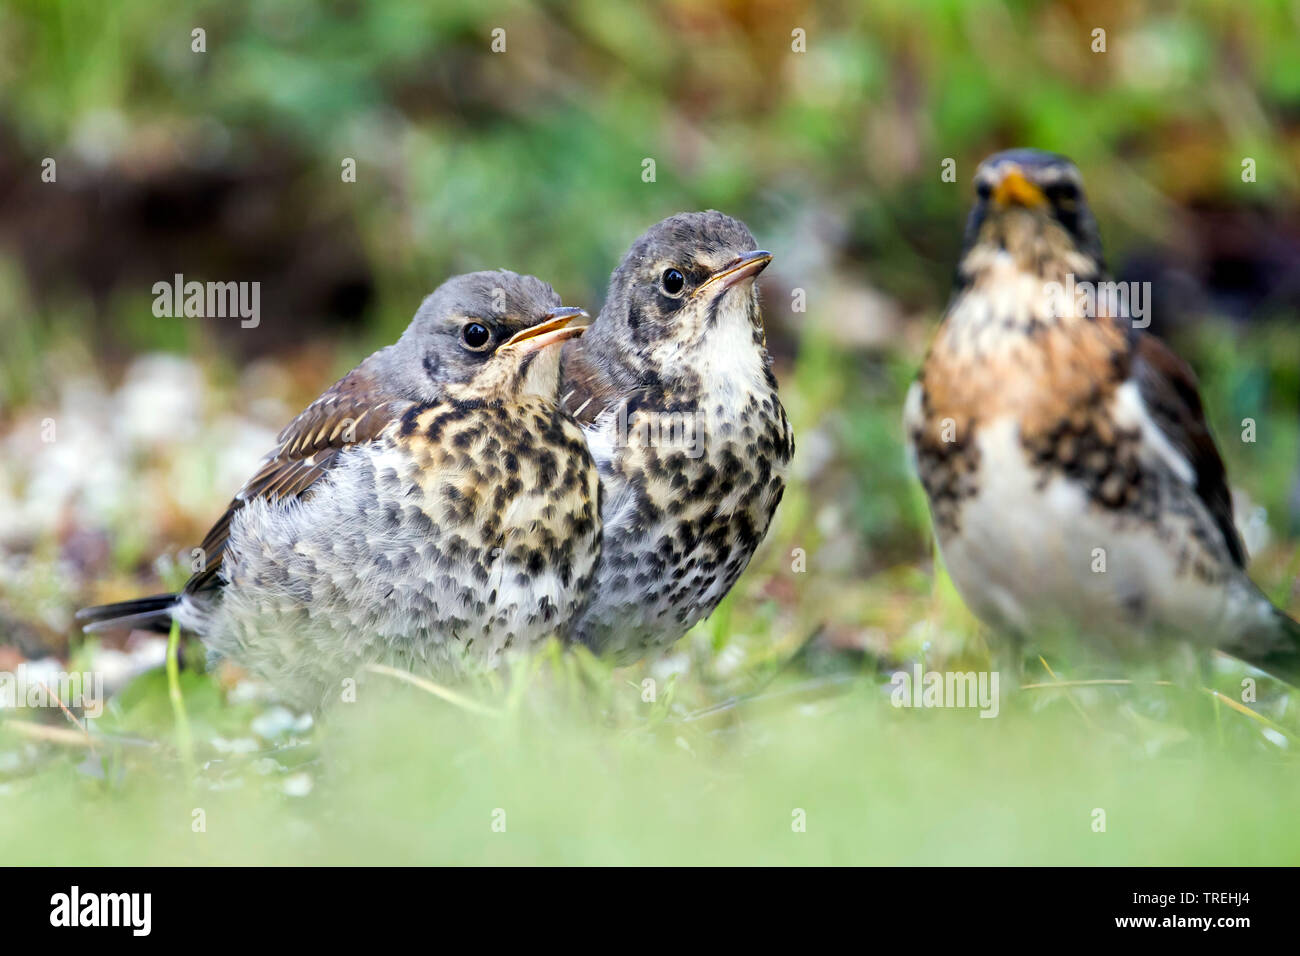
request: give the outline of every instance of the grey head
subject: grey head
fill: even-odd
[[[583,340],[583,349],[616,383],[626,386],[671,381],[680,374],[699,368],[700,356],[711,349],[738,347],[762,352],[764,340],[761,312],[754,280],[773,258],[770,253],[760,248],[744,223],[716,211],[677,214],[656,224],[636,240],[612,275],[605,304]]]
[[[1098,226],[1086,200],[1080,170],[1066,157],[1035,149],[1013,149],[994,154],[981,162],[974,177],[976,197],[966,228],[963,260],[978,246],[1001,248],[1024,260],[1026,264],[1055,260],[1067,271],[1098,274],[1105,268]]]
[[[432,401],[458,386],[489,382],[500,384],[503,378],[520,377],[535,386],[544,379],[558,380],[559,349],[545,348],[582,333],[584,327],[569,324],[587,314],[581,309],[564,307],[558,294],[541,279],[504,270],[467,273],[451,278],[426,297],[398,342],[373,356],[377,372],[397,394],[419,401]]]

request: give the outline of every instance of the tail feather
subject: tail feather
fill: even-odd
[[[82,609],[75,615],[86,633],[127,630],[150,630],[165,633],[171,629],[172,613],[179,600],[177,594],[162,594],[132,600]]]

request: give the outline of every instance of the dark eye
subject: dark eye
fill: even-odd
[[[685,278],[681,271],[674,268],[669,268],[662,274],[661,283],[665,293],[671,296],[675,296],[680,295],[685,285]]]
[[[986,200],[990,198],[992,191],[992,185],[986,180],[978,183],[976,188],[977,196],[982,200]]]
[[[1063,201],[1068,202],[1076,201],[1079,197],[1079,189],[1077,185],[1068,181],[1063,181],[1050,185],[1046,191],[1049,198],[1054,203]]]
[[[466,347],[475,351],[482,351],[491,342],[491,332],[486,326],[477,322],[469,322],[462,329],[462,339]]]

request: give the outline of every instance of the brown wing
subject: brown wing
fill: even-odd
[[[591,360],[583,348],[581,339],[574,339],[565,344],[563,353],[562,380],[560,391],[561,409],[569,414],[581,425],[591,424],[605,410],[624,396],[597,364]]]
[[[1142,333],[1136,336],[1132,373],[1147,409],[1166,436],[1191,464],[1196,474],[1196,492],[1211,514],[1235,563],[1243,568],[1246,560],[1245,549],[1233,519],[1233,508],[1224,465],[1206,422],[1195,375],[1190,366],[1156,337]]]
[[[277,447],[233,499],[225,513],[209,531],[201,546],[207,564],[186,583],[185,592],[190,593],[219,585],[218,572],[221,566],[233,517],[249,501],[257,499],[278,500],[302,496],[336,461],[341,451],[349,445],[372,441],[393,421],[414,405],[412,401],[390,397],[364,370],[364,364],[336,383],[306,409],[279,434]]]

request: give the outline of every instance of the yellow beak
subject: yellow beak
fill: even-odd
[[[992,193],[992,201],[1001,208],[1016,205],[1029,209],[1040,208],[1048,203],[1041,189],[1027,179],[1018,168],[1012,167],[1003,176]]]
[[[755,250],[741,255],[713,274],[696,289],[696,295],[715,288],[720,292],[736,284],[761,272],[772,260],[773,254],[765,250]]]
[[[581,335],[588,326],[582,325],[570,327],[569,323],[578,318],[589,318],[588,313],[579,308],[564,307],[551,312],[538,323],[518,332],[499,347],[498,351],[511,349],[521,352],[534,351]]]

